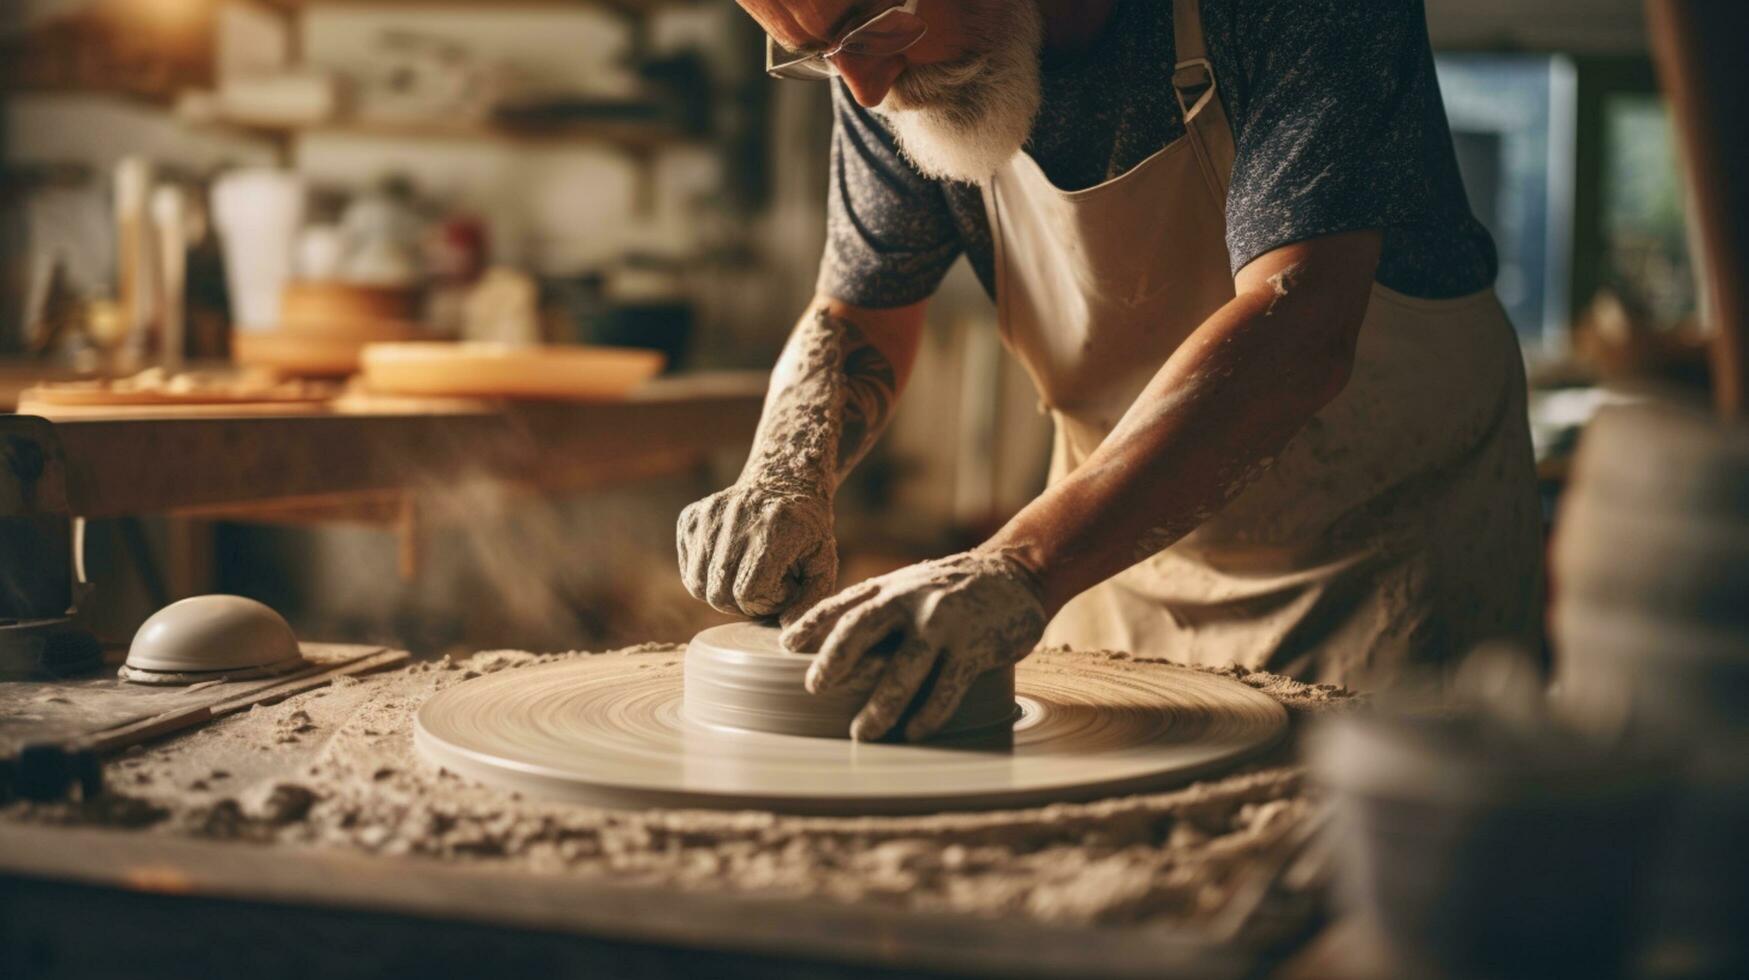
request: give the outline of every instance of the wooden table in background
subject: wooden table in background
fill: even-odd
[[[722,450],[746,446],[757,423],[765,382],[761,373],[663,378],[623,401],[580,404],[530,403],[410,409],[403,403],[385,403],[380,411],[347,410],[318,415],[181,418],[82,419],[52,422],[16,415],[0,417],[0,437],[40,441],[46,456],[64,462],[67,509],[75,516],[94,518],[147,514],[210,513],[227,507],[300,506],[449,485],[465,479],[490,479],[539,491],[586,488],[654,473],[678,471]],[[0,490],[0,502],[19,497]],[[23,479],[7,472],[0,479]]]
[[[68,518],[131,518],[156,515],[173,518],[165,577],[177,594],[204,590],[207,521],[226,520],[266,523],[364,523],[394,528],[400,538],[400,574],[411,581],[420,565],[422,529],[446,522],[444,490],[475,480],[530,494],[571,493],[692,472],[721,453],[745,451],[755,431],[767,381],[763,372],[736,372],[662,378],[620,401],[585,403],[512,403],[346,398],[320,414],[257,414],[227,417],[152,417],[148,411],[117,411],[115,417],[54,420],[0,414],[0,521],[16,555],[64,555]],[[0,365],[0,396],[46,379],[40,372]]]

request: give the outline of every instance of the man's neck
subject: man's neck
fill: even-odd
[[[1037,0],[1044,20],[1044,54],[1047,61],[1071,61],[1091,50],[1108,22],[1115,0]]]

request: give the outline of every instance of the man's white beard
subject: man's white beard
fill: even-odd
[[[1041,102],[1040,59],[1043,35],[1042,16],[1034,0],[985,0],[985,9],[977,11],[982,43],[971,58],[953,64],[912,66],[901,75],[877,110],[890,126],[902,151],[926,177],[980,184],[1020,152],[1029,135]]]

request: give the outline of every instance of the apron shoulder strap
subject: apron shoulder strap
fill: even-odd
[[[1208,56],[1200,9],[1201,0],[1169,0],[1173,3],[1175,62],[1172,83],[1187,125],[1212,99],[1216,90],[1216,80],[1214,68]]]
[[[1209,57],[1201,13],[1202,0],[1171,0],[1173,5],[1175,64],[1172,84],[1182,112],[1187,136],[1198,148],[1198,154],[1206,166],[1211,185],[1224,202],[1236,156],[1235,139],[1219,95],[1215,69]]]

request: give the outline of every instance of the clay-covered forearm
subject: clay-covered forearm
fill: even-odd
[[[1207,321],[1169,359],[1113,431],[1083,465],[1024,509],[987,544],[1013,552],[1040,577],[1047,609],[1053,613],[1074,596],[1172,544],[1211,518],[1269,467],[1287,444],[1346,384],[1370,280],[1365,266],[1333,295],[1313,286],[1297,295],[1295,277],[1307,275],[1302,265],[1287,265],[1278,274],[1245,290]]]
[[[682,581],[691,593],[724,613],[791,620],[833,590],[837,570],[832,497],[844,474],[865,454],[886,424],[920,333],[922,305],[897,311],[860,311],[823,300],[800,321],[777,365],[748,462],[736,483],[689,506],[678,517],[676,547]]]
[[[743,478],[786,490],[831,496],[844,476],[866,455],[890,420],[901,382],[894,363],[853,319],[818,303],[797,325],[775,369],[765,407]]]

